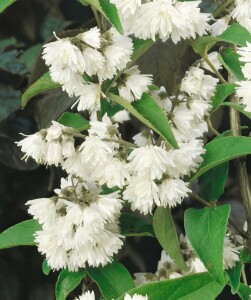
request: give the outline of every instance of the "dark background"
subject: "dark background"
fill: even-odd
[[[46,69],[40,57],[42,44],[53,38],[52,31],[66,36],[76,29],[95,25],[91,10],[72,0],[22,0],[15,3],[0,15],[0,232],[21,221],[30,219],[25,204],[28,200],[52,196],[54,188],[58,187],[61,176],[61,171],[52,167],[37,166],[31,159],[26,163],[21,160],[22,155],[14,143],[22,138],[19,133],[30,134],[50,125],[51,120],[55,119],[73,103],[59,89],[36,97],[29,103],[25,109],[21,110],[21,95],[29,85],[45,73]],[[45,276],[42,272],[43,257],[38,253],[35,247],[20,247],[0,251],[0,300],[47,300],[54,299],[54,289],[57,278],[59,272],[51,272],[49,276]],[[197,59],[187,44],[182,42],[175,46],[169,42],[165,44],[160,43],[151,49],[145,58],[140,59],[139,63],[143,72],[153,74],[157,84],[166,86],[170,94],[177,82],[179,82],[188,66]],[[155,272],[160,255],[161,249],[158,243],[154,238],[129,238],[120,254],[120,259],[132,273],[142,271]],[[231,163],[229,179],[227,183],[225,197],[220,200],[232,203],[235,221],[242,225],[245,219],[243,208],[240,202],[240,195],[236,183],[234,169]],[[179,233],[183,231],[183,214],[186,207],[197,204],[188,199],[180,207],[174,210],[174,214]],[[215,125],[221,131],[228,128],[228,115],[221,112],[214,116]],[[132,125],[125,127],[123,131],[127,137],[132,136],[139,124],[135,120]],[[238,299],[238,297],[230,296],[228,287],[225,295],[221,295],[218,299]],[[79,295],[81,289],[79,287],[69,298]],[[243,119],[244,124],[248,125],[248,119]]]

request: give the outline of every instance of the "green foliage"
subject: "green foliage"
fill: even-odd
[[[241,283],[238,291],[238,294],[242,300],[250,300],[251,292],[251,288],[248,286]]]
[[[208,201],[215,201],[219,199],[220,197],[224,192],[225,183],[228,177],[229,162],[226,162],[209,170],[199,177],[199,191],[202,198]]]
[[[44,258],[42,266],[42,270],[45,275],[49,275],[49,274],[51,270],[50,266],[48,264],[47,260],[45,259]]]
[[[0,121],[4,120],[6,118],[13,112],[17,110],[20,106],[21,93],[19,90],[15,90],[10,86],[1,86],[0,84],[0,104],[1,108],[0,113]]]
[[[211,112],[212,112],[216,111],[223,102],[227,97],[234,93],[236,85],[237,84],[232,84],[226,83],[228,84],[218,84],[216,88],[216,91],[211,101],[212,101],[212,108]]]
[[[236,294],[239,289],[240,285],[241,272],[242,266],[242,264],[239,260],[236,264],[236,266],[227,270],[227,274],[229,279],[229,283],[231,287],[231,290],[232,294]]]
[[[210,49],[220,40],[216,37],[208,36],[205,37],[203,36],[198,38],[194,41],[193,46],[194,51],[200,55],[201,57],[205,57]]]
[[[133,40],[134,47],[133,52],[131,59],[130,65],[131,65],[140,57],[154,44],[153,40],[149,39],[145,40],[139,39],[134,37]]]
[[[86,130],[90,127],[89,125],[89,121],[84,118],[84,117],[77,113],[65,112],[59,117],[58,122],[61,124],[65,126],[71,127],[80,131],[82,131]]]
[[[16,49],[8,51],[1,53],[0,54],[0,69],[4,70],[6,72],[16,75],[25,75],[27,72],[27,70],[24,64],[20,61],[18,57],[19,53]]]
[[[217,37],[219,38],[223,41],[241,46],[246,46],[247,41],[248,42],[251,42],[251,36],[250,32],[239,24],[235,23],[233,23],[219,36]]]
[[[60,272],[60,273],[57,281],[55,290],[56,300],[66,300],[67,296],[77,287],[86,275],[86,272],[82,271],[74,272],[70,272],[66,269],[65,269]]]
[[[163,111],[151,97],[149,94],[144,93],[141,99],[131,104],[126,100],[119,96],[109,93],[108,97],[125,108],[134,116],[143,123],[152,129],[159,134],[166,140],[175,148],[179,148],[173,134],[170,126],[168,120]]]
[[[152,224],[151,224],[145,220],[146,219],[141,217],[143,216],[138,216],[134,214],[126,213],[122,213],[120,217],[120,226],[121,232],[124,236],[128,237],[139,236],[146,236],[153,237],[155,236]]]
[[[35,245],[34,238],[34,233],[39,230],[41,229],[41,225],[35,220],[31,219],[33,220],[24,221],[13,226],[9,228],[0,234],[0,249],[4,249],[9,248],[20,246],[33,246]]]
[[[47,72],[28,88],[24,93],[22,97],[22,107],[24,108],[27,104],[30,99],[35,96],[45,91],[53,89],[60,87],[60,84],[53,82],[50,76],[49,72]]]
[[[99,0],[99,3],[103,11],[110,22],[116,28],[120,34],[123,34],[123,28],[121,23],[119,17],[117,9],[115,5],[109,2],[111,1],[108,0]]]
[[[88,274],[94,282],[96,282],[103,296],[107,300],[116,299],[126,292],[134,287],[134,283],[132,278],[130,274],[126,268],[121,264],[115,261],[103,267],[93,268],[89,268],[87,271]]]
[[[40,52],[42,48],[42,44],[37,44],[29,48],[20,55],[20,62],[23,63],[28,71],[31,72],[35,64],[37,57]]]
[[[2,52],[8,47],[13,46],[17,44],[17,41],[15,37],[9,37],[11,38],[4,39],[0,41],[0,52]]]
[[[142,295],[148,295],[148,300],[175,300],[179,299],[186,300],[215,300],[224,287],[226,282],[225,280],[224,283],[220,284],[214,281],[211,276],[207,273],[200,273],[198,274],[185,276],[181,278],[169,280],[146,284],[136,288],[128,292],[131,296],[135,293]],[[116,300],[124,300],[123,295]]]
[[[153,226],[155,234],[158,240],[162,247],[170,256],[174,261],[178,267],[182,270],[188,271],[188,268],[184,260],[180,247],[179,241],[177,235],[175,226],[172,217],[171,212],[169,208],[158,207],[154,213],[153,222]]]
[[[206,152],[204,156],[203,155],[204,160],[200,167],[198,171],[190,180],[192,182],[207,171],[225,162],[239,157],[244,156],[251,154],[251,139],[248,137],[221,137],[215,139],[209,143],[205,146]]]
[[[236,52],[232,51],[234,50],[230,48],[228,48],[220,55],[219,56],[219,60],[226,69],[235,76],[237,80],[242,81],[240,80],[245,80],[245,78],[242,72],[241,67],[241,63],[239,60],[239,58]]]
[[[226,106],[231,107],[240,112],[250,119],[251,119],[251,113],[246,111],[245,112],[245,107],[247,107],[243,105],[230,102],[225,102],[221,104],[224,106]]]
[[[184,220],[185,228],[186,233],[195,251],[205,266],[208,270],[213,279],[218,282],[223,284],[225,280],[223,269],[223,249],[224,239],[226,232],[227,223],[230,212],[230,205],[224,205],[210,208],[196,209],[190,208],[185,211],[185,216]]]
[[[15,0],[1,0],[0,5],[0,13],[1,13],[11,5],[15,2],[17,1]]]

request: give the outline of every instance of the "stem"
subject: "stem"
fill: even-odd
[[[194,199],[201,203],[203,206],[212,207],[214,206],[202,198],[197,194],[193,192],[191,192],[190,194],[189,192],[189,196]]]
[[[244,284],[247,285],[248,285],[247,280],[246,274],[245,271],[245,267],[243,264],[241,271],[242,279]]]
[[[247,171],[246,161],[246,157],[240,157],[242,158],[238,158],[234,161],[237,173],[238,180],[239,182],[240,191],[242,199],[246,214],[248,227],[248,245],[250,256],[251,254],[251,191],[249,179]],[[230,122],[233,136],[241,136],[241,126],[240,115],[239,111],[235,110],[235,109],[230,107]],[[234,103],[239,103],[239,98],[235,95],[234,94],[231,98],[231,102]],[[234,78],[231,77],[233,76],[229,76],[229,82],[234,82]]]
[[[205,54],[203,58],[205,61],[209,66],[220,81],[222,83],[227,83],[227,82],[222,76],[219,72],[214,66],[209,59],[207,54]]]
[[[206,121],[209,129],[214,135],[219,136],[220,134],[213,126],[211,122],[210,117],[206,117]]]
[[[96,8],[92,6],[91,7],[91,8],[93,12],[98,26],[101,31],[103,29],[103,25],[100,19],[99,13],[98,12]]]
[[[136,148],[140,148],[138,146],[132,143],[122,140],[118,140],[106,138],[101,139],[102,141],[111,142],[117,143],[122,145],[124,146]]]
[[[213,17],[215,18],[219,16],[223,11],[224,13],[224,10],[234,1],[232,0],[228,0],[214,12]]]

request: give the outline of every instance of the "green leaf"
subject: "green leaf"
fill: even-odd
[[[194,51],[200,55],[201,57],[205,57],[207,53],[216,43],[216,42],[220,41],[217,37],[207,36],[203,36],[198,38],[194,41],[193,46]]]
[[[153,125],[157,130],[174,148],[178,148],[178,145],[176,141],[172,131],[168,120],[164,112],[152,98],[149,94],[145,93],[144,92],[141,99],[132,103],[132,105],[137,111],[139,113]]]
[[[227,70],[235,76],[238,81],[246,80],[242,72],[241,67],[241,62],[239,61],[239,57],[237,53],[232,50],[234,49],[228,48],[222,53],[222,54],[218,56],[219,61],[220,61]]]
[[[244,110],[246,106],[239,104],[229,102],[225,102],[220,105],[231,107],[240,112],[246,116],[250,119],[251,119],[251,112],[248,112]]]
[[[0,52],[4,51],[5,49],[5,48],[16,45],[17,43],[17,41],[15,37],[11,37],[11,38],[4,39],[0,41]]]
[[[119,33],[123,35],[124,32],[123,29],[118,13],[118,11],[115,5],[113,4],[108,0],[99,0],[99,3],[103,11],[110,22],[118,31]]]
[[[182,270],[188,271],[188,268],[185,262],[181,251],[179,242],[176,231],[175,225],[173,221],[170,209],[162,207],[157,207],[157,208],[154,214],[153,221],[153,226],[155,234],[159,242],[162,247],[170,256],[174,261],[177,266]]]
[[[49,275],[50,271],[51,271],[51,267],[49,266],[47,261],[45,258],[42,265],[42,270],[45,275]]]
[[[171,144],[174,148],[178,148],[177,143],[173,134],[167,118],[163,111],[151,97],[149,94],[144,93],[141,99],[133,103],[133,105],[128,101],[117,95],[112,94],[108,92],[108,97],[125,108],[134,116],[143,123],[156,132],[160,135]]]
[[[138,216],[134,214],[124,213],[122,213],[120,217],[120,226],[121,232],[124,236],[128,237],[137,236],[145,236],[154,237],[155,235],[154,233],[152,224],[146,221],[146,219],[141,216]]]
[[[220,197],[224,192],[225,183],[227,179],[228,176],[229,162],[226,162],[209,170],[200,177],[199,178],[199,192],[203,199],[207,200],[208,201],[215,201],[219,199]]]
[[[126,268],[121,264],[115,261],[111,262],[113,263],[107,265],[104,267],[93,268],[89,268],[87,271],[88,274],[94,282],[96,282],[104,298],[108,300],[115,299],[119,297],[127,291],[134,288],[134,283],[132,278],[130,274]]]
[[[242,264],[239,260],[236,264],[236,266],[227,270],[227,274],[229,278],[229,283],[231,287],[231,290],[232,294],[236,294],[240,286],[241,271],[242,267]]]
[[[223,284],[225,281],[223,267],[223,249],[224,239],[226,232],[227,223],[230,212],[230,205],[222,205],[224,206],[209,207],[211,208],[195,209],[191,208],[186,210],[184,220],[185,230],[189,240],[192,246],[214,280],[218,282]]]
[[[13,226],[7,229],[3,232],[0,235],[0,249],[13,248],[11,247],[22,246],[31,246],[36,245],[34,241],[34,233],[39,230],[41,230],[41,226],[37,221],[32,219],[33,220],[30,220],[24,221]]]
[[[224,41],[231,43],[236,44],[240,46],[246,46],[247,41],[248,42],[251,42],[251,36],[250,32],[239,24],[235,23],[234,23],[230,26],[219,36],[217,37]]]
[[[242,263],[251,263],[251,257],[250,259],[249,249],[245,247],[241,250],[241,253],[240,258]]]
[[[45,91],[53,89],[60,87],[60,84],[54,82],[51,78],[49,72],[47,72],[28,88],[25,92],[22,97],[22,107],[24,108],[27,104],[30,99],[35,96]]]
[[[103,117],[106,112],[108,116],[111,117],[115,115],[118,112],[125,109],[124,108],[124,107],[111,101],[109,101],[105,99],[101,99],[101,117]]]
[[[251,289],[250,287],[245,285],[241,283],[238,291],[238,294],[242,300],[250,300],[251,293]]]
[[[25,75],[27,72],[27,70],[24,64],[19,60],[18,55],[19,54],[17,50],[15,49],[13,50],[7,51],[0,54],[0,69],[4,70],[6,72],[16,75]]]
[[[89,125],[89,121],[87,120],[79,114],[78,113],[64,112],[59,118],[57,121],[61,124],[65,126],[71,127],[81,131],[87,130],[90,126]]]
[[[239,157],[244,156],[251,154],[251,139],[248,137],[221,137],[215,139],[209,143],[205,146],[206,152],[203,156],[204,160],[197,172],[190,180],[192,182],[207,171],[225,162]]]
[[[215,282],[208,273],[200,273],[181,277],[177,279],[167,280],[154,283],[151,283],[140,286],[128,292],[128,294],[132,295],[136,293],[142,295],[148,295],[148,300],[202,300],[215,300],[216,298],[221,292],[224,287],[226,281],[222,284]],[[116,300],[123,300],[125,296],[121,296]]]
[[[211,112],[212,112],[216,111],[225,99],[233,93],[235,92],[235,87],[238,85],[234,84],[218,84],[216,88],[216,91],[212,99],[212,108]]]
[[[0,13],[1,13],[7,8],[15,2],[17,0],[1,0],[0,3]]]
[[[85,276],[86,274],[86,272],[82,271],[74,272],[70,272],[66,269],[65,269],[60,272],[60,273],[57,281],[55,290],[56,300],[65,300],[70,293],[72,291],[78,286]]]
[[[42,46],[41,44],[37,44],[24,51],[20,56],[20,60],[25,66],[27,70],[31,72],[35,64],[37,57],[41,50]]]
[[[0,108],[1,106],[0,113],[0,121],[1,121],[6,118],[12,113],[18,109],[19,109],[21,105],[21,100],[20,102],[21,96],[21,92],[18,90],[14,90],[12,86],[5,86],[0,85]]]

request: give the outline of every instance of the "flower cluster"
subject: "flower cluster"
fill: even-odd
[[[134,35],[139,38],[146,39],[150,38],[155,40],[157,35],[162,41],[166,41],[170,37],[174,43],[177,43],[180,39],[195,38],[196,34],[200,36],[206,33],[206,31],[209,27],[208,22],[210,18],[210,15],[205,13],[201,13],[198,7],[201,1],[194,1],[186,2],[167,0],[156,0],[150,1],[132,0],[128,1],[122,0],[111,0],[117,7],[119,11],[123,26],[129,33]]]
[[[77,300],[95,300],[95,295],[93,291],[92,292],[88,291],[84,293],[80,296],[74,299]],[[137,294],[133,294],[132,296],[128,294],[126,294],[124,298],[124,300],[148,300],[148,295],[144,296]]]
[[[158,263],[157,270],[155,274],[151,273],[135,273],[135,282],[136,286],[144,284],[148,282],[152,282],[181,277],[185,275],[198,273],[207,271],[204,265],[199,258],[192,247],[188,239],[182,235],[180,237],[180,245],[182,253],[184,257],[189,270],[187,272],[180,270],[173,260],[163,249],[160,260]],[[240,246],[235,246],[231,240],[227,235],[224,240],[223,255],[223,266],[225,270],[234,267],[239,259],[239,254]]]
[[[246,81],[241,81],[235,83],[239,86],[237,87],[236,88],[236,94],[240,97],[242,102],[245,106],[244,110],[248,112],[251,112],[251,43],[247,42],[247,46],[238,48],[237,52],[240,56],[240,61],[244,62],[244,67],[243,65],[242,70],[243,74],[246,79]]]
[[[102,195],[100,189],[93,183],[88,183],[76,178],[69,177],[67,180],[61,179],[61,189],[55,189],[56,197],[39,199],[28,201],[29,208],[28,212],[42,225],[42,230],[36,232],[35,239],[38,245],[38,250],[45,255],[48,263],[53,269],[67,268],[71,271],[76,271],[80,268],[84,268],[86,265],[95,267],[100,265],[104,266],[111,261],[112,257],[122,247],[123,241],[123,237],[119,234],[118,219],[123,204],[118,192]]]

